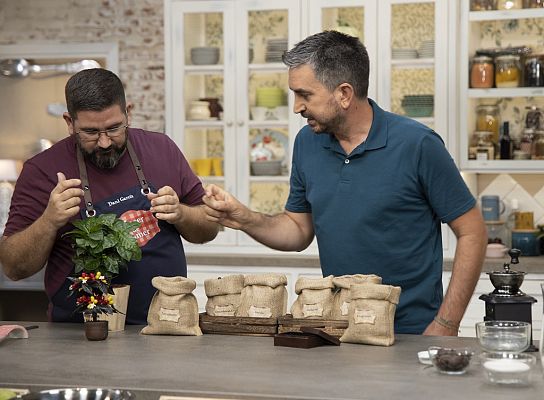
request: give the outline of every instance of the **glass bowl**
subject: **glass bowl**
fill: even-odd
[[[512,353],[508,352],[496,353],[488,353],[484,352],[480,356],[486,380],[491,383],[509,385],[526,385],[530,384],[531,374],[536,364],[536,356],[525,353]]]
[[[484,321],[476,323],[476,334],[483,349],[490,352],[522,352],[528,348],[530,344],[531,334],[531,324],[526,322],[514,321]]]
[[[428,350],[433,365],[438,372],[450,375],[460,375],[465,373],[470,363],[472,357],[474,353],[470,348],[451,348],[431,346]]]

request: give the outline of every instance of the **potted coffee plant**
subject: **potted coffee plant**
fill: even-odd
[[[71,281],[70,290],[70,296],[77,295],[75,312],[82,312],[84,316],[86,337],[90,340],[103,340],[107,338],[108,332],[108,320],[98,321],[98,314],[111,314],[119,312],[113,304],[113,289],[111,283],[112,278],[119,274],[120,268],[126,268],[128,262],[141,260],[141,251],[136,239],[130,234],[140,226],[140,222],[125,222],[114,214],[102,214],[81,220],[76,220],[72,222],[75,229],[63,234],[73,239],[72,245],[74,252],[72,259],[74,263],[74,276],[67,277]]]

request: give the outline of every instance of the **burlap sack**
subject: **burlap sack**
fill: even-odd
[[[241,298],[241,292],[244,286],[244,276],[240,274],[241,275],[233,275],[222,277],[215,279],[208,279],[204,281],[205,292],[208,298],[206,305],[206,313],[211,316],[235,316],[235,313],[240,304]]]
[[[340,339],[343,342],[388,346],[392,345],[395,339],[394,332],[394,319],[396,307],[397,306],[402,288],[388,285],[372,284],[367,283],[365,284],[357,284],[351,286],[351,303],[349,309],[349,322],[348,327]]]
[[[159,276],[152,279],[152,284],[157,290],[152,299],[147,317],[148,325],[142,329],[141,334],[148,334],[189,335],[199,336],[202,335],[199,325],[199,317],[197,300],[192,293],[196,286],[196,281],[179,276],[173,277],[163,277]]]
[[[235,315],[239,317],[249,317],[276,318],[286,314],[287,306],[287,298],[288,296],[286,287],[287,281],[287,277],[282,274],[272,274],[246,275],[244,279],[244,287],[241,294],[241,303]]]
[[[373,274],[368,275],[359,274],[345,275],[332,278],[336,289],[333,301],[333,307],[331,315],[331,319],[336,320],[348,320],[348,315],[350,300],[350,286],[356,284],[371,283],[378,284],[382,284],[382,278]]]
[[[332,275],[322,278],[317,278],[299,277],[296,282],[295,287],[295,293],[298,295],[297,298],[291,307],[291,313],[294,318],[325,319],[330,319],[333,305],[334,291],[333,276]]]

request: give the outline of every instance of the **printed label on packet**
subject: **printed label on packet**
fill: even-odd
[[[302,311],[304,317],[319,316],[319,317],[323,316],[323,307],[321,303],[317,303],[315,304],[303,304]]]
[[[140,222],[140,227],[134,230],[131,234],[137,241],[139,247],[144,247],[160,230],[157,220],[150,211],[142,210],[129,210],[122,214],[119,218],[126,222]]]
[[[374,311],[367,309],[355,309],[354,314],[354,320],[355,324],[374,324],[376,319],[376,315],[375,315]]]
[[[159,320],[162,321],[178,322],[180,317],[180,311],[177,309],[169,309],[161,307],[159,313]]]
[[[271,311],[272,310],[268,307],[259,307],[251,306],[248,313],[249,317],[266,318],[270,318],[272,314]]]
[[[214,308],[214,312],[216,316],[234,316],[235,314],[235,309],[234,305],[230,304],[226,305],[216,305]]]
[[[341,314],[342,316],[346,316],[348,315],[350,302],[348,302],[344,301],[341,307],[340,306]]]

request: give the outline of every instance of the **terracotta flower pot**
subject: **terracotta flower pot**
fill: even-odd
[[[105,340],[108,336],[108,321],[87,321],[84,322],[86,338],[90,341],[96,341]]]

